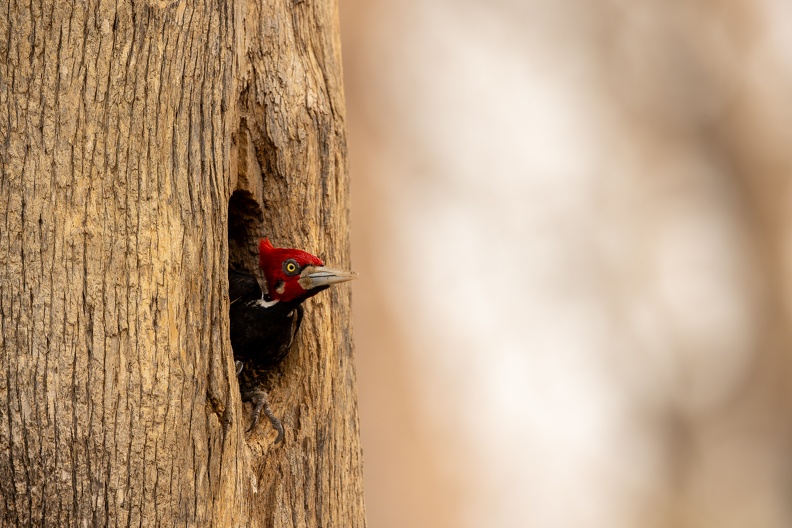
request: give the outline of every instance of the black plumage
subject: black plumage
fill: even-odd
[[[270,372],[287,356],[302,321],[303,315],[302,301],[274,302],[262,294],[261,288],[253,275],[229,269],[230,327],[230,338],[236,364],[242,402],[251,402],[253,406],[249,431],[255,428],[262,410],[278,433],[275,443],[280,442],[284,435],[282,425],[269,406],[266,389]]]
[[[235,360],[255,364],[258,368],[270,369],[276,366],[286,357],[303,318],[302,300],[286,302],[280,301],[275,302],[262,295],[262,291],[254,275],[229,269],[230,327],[230,336]]]

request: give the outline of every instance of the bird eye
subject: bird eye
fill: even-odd
[[[283,268],[285,273],[290,276],[296,275],[299,271],[299,267],[293,259],[289,259],[284,262]]]

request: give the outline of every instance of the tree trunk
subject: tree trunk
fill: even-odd
[[[275,244],[304,248],[337,267],[348,266],[348,182],[337,14],[334,0],[233,1],[20,3],[0,0],[0,317],[0,526],[365,526],[348,286],[339,286],[306,302],[306,317],[294,348],[274,379],[269,401],[286,428],[285,443],[275,446],[266,421],[247,436],[248,410],[241,404],[229,340],[227,273],[229,263],[254,270],[256,238],[267,234]]]

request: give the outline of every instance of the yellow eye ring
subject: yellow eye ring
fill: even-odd
[[[299,267],[295,261],[291,259],[288,260],[283,263],[283,269],[286,274],[291,276],[296,275],[299,271]]]

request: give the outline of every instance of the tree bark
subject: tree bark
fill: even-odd
[[[202,2],[19,2],[0,0],[0,429],[0,526],[365,526],[348,285],[342,285],[307,301],[305,320],[293,350],[274,378],[269,401],[286,428],[286,440],[276,447],[266,422],[247,436],[248,410],[241,405],[229,340],[227,273],[229,263],[254,270],[258,236],[320,254],[331,266],[348,266],[348,179],[337,14],[335,0]]]

